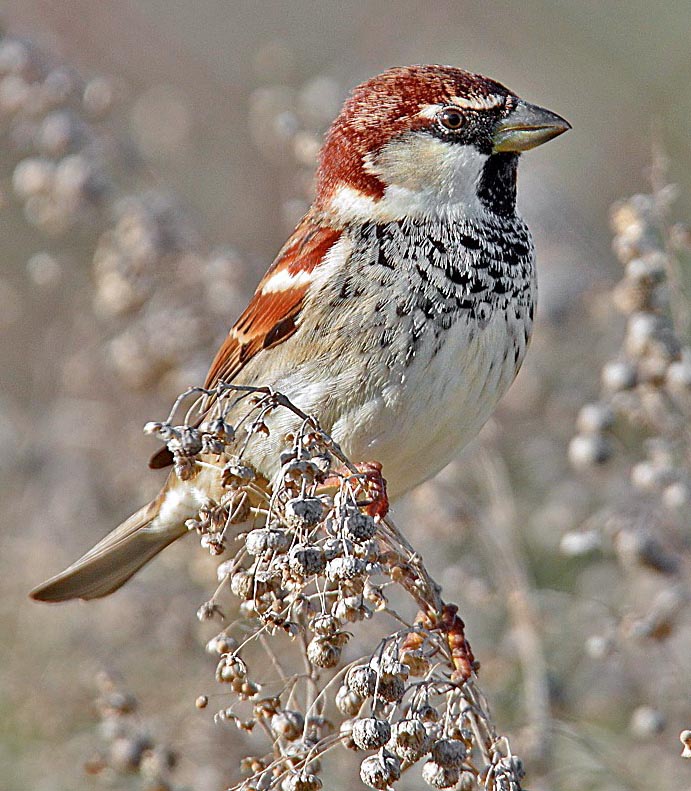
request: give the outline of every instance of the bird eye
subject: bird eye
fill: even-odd
[[[458,109],[451,107],[447,107],[440,112],[439,119],[441,124],[446,128],[453,131],[458,130],[463,125],[464,119],[462,114]]]

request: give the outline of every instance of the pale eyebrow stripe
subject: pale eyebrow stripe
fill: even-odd
[[[451,97],[448,103],[441,103],[424,105],[418,113],[419,116],[426,118],[434,118],[442,107],[453,105],[463,109],[480,110],[490,110],[502,106],[505,101],[505,97],[496,95],[485,96]]]
[[[467,109],[484,110],[489,110],[501,106],[505,100],[504,96],[494,95],[487,96],[451,97],[451,102],[456,106]]]

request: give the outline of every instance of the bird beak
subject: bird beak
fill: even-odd
[[[546,142],[571,129],[571,125],[562,117],[544,108],[531,104],[519,99],[511,113],[496,124],[493,135],[493,152],[522,152],[533,148]]]

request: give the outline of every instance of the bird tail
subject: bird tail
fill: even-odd
[[[136,512],[97,544],[93,548],[65,570],[32,590],[29,595],[34,600],[56,602],[77,598],[92,599],[105,596],[118,589],[142,567],[167,546],[185,533],[187,529],[182,519],[163,520],[158,517],[167,492],[166,488],[156,499]]]

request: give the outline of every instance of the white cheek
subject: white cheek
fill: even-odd
[[[405,138],[391,143],[382,150],[375,161],[365,162],[366,170],[379,178],[386,185],[383,197],[377,200],[364,195],[358,191],[346,186],[337,189],[332,199],[331,208],[344,221],[369,221],[390,222],[406,217],[476,217],[484,214],[485,210],[477,195],[478,185],[487,156],[480,153],[472,146],[450,143],[426,136]]]

